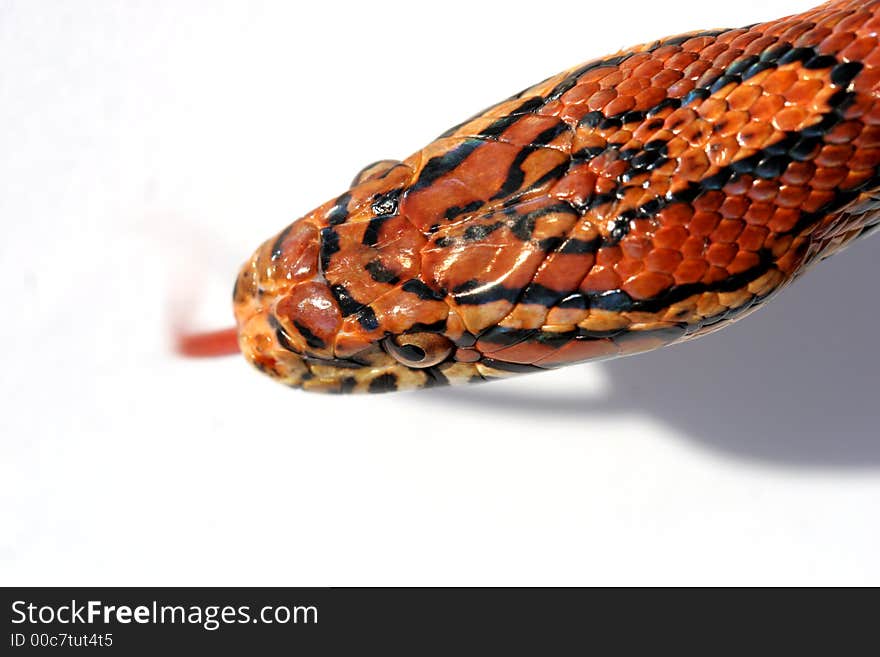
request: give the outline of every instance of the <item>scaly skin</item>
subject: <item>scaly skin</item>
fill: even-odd
[[[347,192],[310,212],[262,245],[241,271],[233,294],[241,350],[257,368],[289,385],[327,392],[376,392],[482,380],[640,352],[705,334],[749,313],[808,267],[880,224],[880,1],[838,0],[802,14],[747,28],[699,33],[657,41],[561,73],[523,91],[459,125],[402,162],[383,161],[364,169]]]

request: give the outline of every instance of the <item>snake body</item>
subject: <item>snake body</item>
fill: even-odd
[[[380,161],[362,170],[348,190],[299,219],[263,244],[240,271],[233,294],[240,349],[258,369],[288,385],[325,392],[376,392],[487,380],[641,352],[706,334],[754,310],[807,268],[880,225],[880,1],[837,0],[798,15],[744,28],[693,33],[659,40],[566,70],[501,102],[449,130],[404,161]]]

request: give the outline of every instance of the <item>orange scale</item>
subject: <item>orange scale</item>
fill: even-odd
[[[305,282],[296,286],[289,295],[282,297],[275,306],[274,311],[297,350],[327,355],[332,353],[332,345],[342,321],[342,317],[337,301],[327,285],[320,282]]]
[[[789,231],[795,227],[801,215],[800,209],[779,207],[774,213],[767,226],[771,231],[778,233],[784,233]]]
[[[654,88],[658,88],[662,90],[681,79],[681,73],[667,62],[666,67],[661,69],[658,73],[651,78],[651,84]]]
[[[596,254],[596,261],[597,265],[605,267],[606,266],[611,266],[617,263],[622,257],[622,252],[619,246],[606,246],[598,250]]]
[[[842,188],[851,189],[859,187],[874,177],[874,173],[873,169],[863,169],[859,170],[851,170],[845,180],[841,185]]]
[[[760,86],[754,86],[748,85],[746,86],[761,94],[763,89],[763,93],[775,95],[784,95],[792,86],[798,82],[800,78],[796,69],[788,67],[784,67],[770,72],[764,79]]]
[[[709,266],[707,262],[701,258],[687,258],[682,261],[673,274],[676,285],[690,284],[699,282],[705,275]]]
[[[856,148],[849,144],[841,145],[828,145],[824,146],[814,161],[817,166],[830,167],[836,167],[843,166],[851,162]]]
[[[626,258],[618,262],[614,267],[615,273],[623,280],[629,279],[639,273],[644,269],[644,265],[643,261]]]
[[[845,61],[862,61],[873,52],[874,52],[878,45],[878,40],[876,36],[870,35],[858,37],[839,53],[839,57]]]
[[[718,267],[724,267],[732,261],[739,249],[738,245],[734,243],[715,243],[710,245],[706,252],[706,259],[709,264]]]
[[[651,249],[652,245],[651,239],[645,236],[635,234],[632,230],[628,235],[621,240],[620,245],[621,250],[625,257],[638,260],[644,258]],[[637,222],[637,224],[643,224],[647,222]]]
[[[851,120],[858,119],[868,113],[870,113],[876,101],[874,97],[865,95],[858,95],[849,103],[844,112],[844,118],[847,120]]]
[[[727,196],[719,209],[719,212],[723,218],[730,219],[738,219],[744,216],[749,206],[749,200],[740,196]]]
[[[271,279],[280,283],[290,283],[295,284],[315,277],[318,273],[317,268],[320,246],[318,229],[312,224],[306,221],[297,221],[282,233],[273,243],[276,252],[270,254],[269,263],[265,263],[265,270],[269,270]]]
[[[600,85],[601,89],[610,89],[615,87],[621,83],[626,77],[624,72],[619,69],[614,69],[606,75],[601,78]]]
[[[837,25],[837,30],[848,31],[860,31],[863,25],[870,21],[872,17],[871,13],[863,10],[858,11],[854,11],[840,21]]]
[[[880,61],[872,65],[868,65],[867,58],[862,61],[866,66],[853,82],[853,89],[856,93],[871,94],[880,84]],[[875,48],[868,57],[880,60],[880,48]]]
[[[775,200],[776,204],[784,208],[800,208],[809,194],[808,188],[801,186],[782,185]]]
[[[579,206],[584,204],[595,194],[597,178],[596,174],[583,164],[571,168],[568,173],[564,176],[551,188],[550,193],[553,197],[570,202]]]
[[[730,197],[736,197],[745,196],[754,182],[754,178],[748,175],[743,175],[735,178],[726,184],[722,191]],[[751,156],[755,153],[750,150],[744,150],[740,153],[743,158]]]
[[[610,89],[603,89],[593,95],[588,99],[587,104],[591,111],[600,111],[604,109],[606,105],[617,97],[617,92],[612,88]]]
[[[617,85],[617,91],[620,96],[634,96],[649,86],[650,83],[648,79],[639,77],[631,77]]]
[[[743,273],[757,267],[760,263],[760,258],[756,253],[748,251],[739,251],[732,261],[727,265],[726,270],[732,275]]]
[[[696,80],[697,85],[700,85],[700,82],[707,73],[712,77],[714,71],[711,57],[705,57],[705,51],[701,54],[701,58],[695,61],[683,71],[686,77]]]
[[[431,325],[444,320],[450,311],[448,305],[443,301],[421,299],[415,294],[403,291],[399,286],[376,299],[370,305],[383,331],[394,333],[402,333],[417,324]]]
[[[547,102],[537,110],[536,114],[543,116],[547,116],[558,117],[565,108],[565,104],[559,99]]]
[[[823,54],[833,54],[843,51],[855,41],[856,36],[853,32],[837,31],[829,34],[823,38],[817,47],[818,51]]]
[[[674,203],[657,212],[657,218],[663,227],[684,226],[689,224],[694,214],[694,209],[688,203]]]
[[[712,242],[725,243],[730,243],[735,242],[745,226],[745,222],[739,219],[723,219],[709,237]]]
[[[525,146],[532,145],[537,136],[546,131],[558,126],[562,123],[558,118],[550,116],[528,115],[521,118],[515,122],[500,135],[498,137],[499,142],[514,144],[518,146]]]
[[[681,47],[676,45],[666,45],[658,48],[651,53],[652,58],[662,62],[666,62],[673,57],[682,52]]]
[[[622,282],[620,278],[615,272],[612,265],[603,266],[595,265],[581,283],[579,289],[585,292],[599,292],[619,289]]]
[[[737,138],[739,144],[750,149],[759,150],[768,142],[774,133],[774,127],[767,121],[753,120],[741,130]]]
[[[557,252],[549,255],[534,277],[534,283],[550,289],[562,292],[576,289],[580,283],[586,276],[594,264],[595,260],[593,254],[566,254]]]
[[[784,108],[773,117],[772,122],[775,129],[782,131],[797,131],[804,127],[809,115],[806,109],[798,105],[794,105],[789,107]]]
[[[777,37],[773,35],[767,35],[769,34],[761,35],[759,34],[757,38],[749,43],[744,52],[745,55],[759,55],[772,46],[777,43]]]
[[[880,147],[880,123],[876,124],[868,124],[866,120],[866,125],[859,137],[857,141],[859,148],[867,149]],[[880,110],[880,103],[878,103],[876,109]],[[878,116],[878,122],[880,122],[880,116]]]
[[[761,39],[762,35],[760,31],[748,30],[737,36],[730,41],[730,46],[731,50],[736,50],[743,51],[749,47],[754,41]],[[744,54],[741,51],[740,54]]]
[[[702,237],[690,236],[684,243],[681,248],[682,255],[686,258],[692,258],[703,257],[707,246],[707,240]]]
[[[752,251],[757,252],[763,246],[764,242],[769,234],[769,230],[763,226],[747,225],[743,230],[736,242],[740,245],[740,251]]]
[[[674,226],[663,226],[656,232],[653,238],[653,245],[659,249],[680,249],[682,245],[689,235],[686,229],[680,225]]]
[[[755,180],[747,195],[752,200],[760,202],[769,202],[774,200],[778,192],[778,183],[773,180]]]
[[[832,28],[825,26],[817,25],[817,26],[802,34],[795,43],[795,47],[811,47],[825,39],[832,34]]]
[[[697,237],[704,237],[709,235],[716,229],[722,218],[720,214],[716,212],[697,212],[693,217],[688,227],[690,234]]]
[[[770,219],[773,213],[774,207],[771,203],[765,202],[755,202],[750,205],[744,217],[747,223],[757,225],[765,225]]]
[[[618,116],[635,108],[636,102],[632,96],[625,96],[619,91],[619,95],[605,106],[604,111],[608,116]]]
[[[567,105],[573,104],[574,105],[586,103],[588,99],[600,89],[598,83],[594,82],[586,82],[581,81],[571,89],[561,96],[562,102]]]
[[[703,54],[713,42],[715,38],[708,36],[697,36],[689,39],[681,44],[682,50]]]
[[[612,340],[605,338],[601,339],[574,339],[544,358],[533,363],[542,367],[553,368],[571,364],[612,358],[619,355],[619,350]]]
[[[679,251],[672,249],[654,249],[645,257],[645,267],[651,271],[668,274],[673,274],[684,259]]]
[[[663,61],[655,57],[652,57],[639,64],[633,71],[633,75],[645,79],[649,79],[664,70],[664,65]]]
[[[680,72],[693,62],[699,58],[698,54],[692,51],[680,50],[669,57],[665,62],[665,66],[667,70],[673,70],[677,72]]]
[[[791,162],[783,173],[780,179],[785,185],[807,185],[816,172],[816,166],[811,162]]]
[[[617,71],[617,67],[611,66],[602,66],[590,70],[583,74],[579,79],[578,84],[592,84],[600,82],[601,80]]]
[[[847,168],[843,167],[836,167],[832,168],[819,168],[811,183],[813,190],[826,191],[834,190],[846,179],[848,172]]]
[[[701,282],[706,285],[710,285],[721,282],[729,277],[729,274],[725,268],[718,266],[710,266],[703,278]]]
[[[710,162],[704,150],[691,150],[683,155],[679,160],[676,170],[676,175],[689,182],[698,182],[703,179],[710,167]]]
[[[523,364],[531,364],[553,355],[558,350],[554,346],[539,342],[531,341],[524,341],[514,345],[503,347],[479,340],[477,347],[486,357],[504,362]]]
[[[694,200],[693,205],[698,212],[702,211],[707,212],[716,212],[721,206],[725,199],[725,195],[723,192],[715,190],[710,190],[702,193]]]
[[[765,94],[755,101],[750,109],[751,115],[761,121],[768,121],[785,106],[786,97],[790,97],[792,91],[790,88],[785,97],[775,94],[771,95]]]
[[[807,79],[805,80],[800,80],[793,85],[785,92],[784,96],[780,95],[776,95],[769,97],[774,99],[773,108],[777,103],[780,110],[786,101],[793,104],[804,105],[813,102],[820,93],[825,85],[822,80],[816,79]]]
[[[667,274],[651,271],[643,271],[630,278],[624,282],[621,288],[636,300],[641,300],[654,298],[669,288],[674,284],[674,278]]]

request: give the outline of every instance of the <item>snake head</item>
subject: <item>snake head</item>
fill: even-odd
[[[378,392],[423,387],[476,377],[473,363],[455,361],[455,336],[463,334],[456,316],[444,300],[445,294],[421,281],[421,250],[427,241],[423,233],[397,212],[397,193],[413,172],[407,165],[395,163],[372,177],[361,179],[348,192],[307,214],[261,245],[242,268],[235,283],[234,302],[240,346],[245,356],[256,368],[288,385],[324,392]]]

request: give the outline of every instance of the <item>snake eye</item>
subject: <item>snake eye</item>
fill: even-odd
[[[425,368],[433,366],[445,360],[452,351],[453,346],[450,340],[441,335],[429,333],[415,333],[396,336],[390,336],[384,339],[382,343],[385,350],[400,363],[412,368]]]

